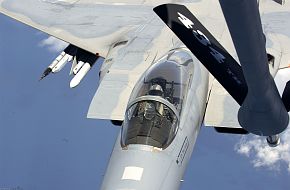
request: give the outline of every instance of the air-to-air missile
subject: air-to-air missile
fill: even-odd
[[[48,67],[43,73],[40,79],[41,80],[47,76],[51,73],[56,73],[60,71],[66,64],[68,62],[72,61],[73,57],[76,55],[77,51],[78,48],[75,46],[70,44],[70,45],[65,48],[61,53],[60,55],[56,57],[56,58]]]
[[[76,60],[78,60],[78,64],[74,67],[73,72],[75,75],[73,79],[72,79],[70,83],[70,87],[73,88],[77,86],[82,80],[95,63],[99,57],[98,54],[96,55],[89,52],[83,50],[82,54],[81,54],[79,59]]]
[[[83,79],[99,57],[98,54],[94,54],[77,47],[71,44],[69,46],[64,49],[61,53],[48,67],[43,73],[40,79],[41,80],[51,73],[56,73],[62,70],[65,65],[73,60],[75,64],[72,65],[71,73],[75,75],[71,81],[70,83],[70,87],[73,88],[77,86],[82,80]]]

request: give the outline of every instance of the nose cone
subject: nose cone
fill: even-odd
[[[150,148],[143,145],[132,145],[129,150],[115,150],[112,155],[107,170],[102,186],[101,190],[150,190],[158,190],[163,189],[165,182],[174,184],[170,185],[173,189],[177,189],[176,185],[178,184],[179,179],[172,179],[168,181],[168,176],[169,172],[174,164],[174,162],[168,155],[163,152],[154,150]]]

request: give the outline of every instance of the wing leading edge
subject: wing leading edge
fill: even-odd
[[[67,42],[75,45],[92,53],[98,53],[102,56],[105,57],[111,45],[117,41],[122,41],[133,37],[139,29],[143,27],[147,22],[152,20],[152,10],[149,6],[127,5],[109,3],[105,4],[97,4],[93,2],[85,0],[75,1],[51,1],[45,0],[41,1],[35,0],[0,0],[0,12],[21,22]]]

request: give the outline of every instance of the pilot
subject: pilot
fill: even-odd
[[[153,119],[154,117],[157,113],[161,116],[163,115],[163,109],[164,111],[163,105],[162,103],[155,101],[150,101],[146,103],[144,111],[144,117],[149,120]],[[148,95],[154,96],[158,96],[163,97],[164,93],[162,87],[158,84],[154,84],[150,87]]]
[[[144,117],[148,120],[152,120],[156,114],[156,109],[154,103],[155,102],[150,101],[146,102],[146,104],[144,110]]]

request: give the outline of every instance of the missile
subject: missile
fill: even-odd
[[[47,68],[43,73],[40,78],[39,81],[46,77],[47,76],[52,72],[52,69],[51,68]]]
[[[63,51],[48,67],[43,73],[40,79],[41,80],[51,73],[56,73],[60,71],[66,64],[67,62],[71,62],[76,54],[78,49],[77,47],[71,44],[70,45],[66,47]]]
[[[77,65],[74,67],[73,72],[75,75],[76,75],[85,63],[83,61],[79,61]]]
[[[40,79],[41,80],[47,76],[51,73],[53,69],[65,55],[66,53],[63,51],[46,69],[43,73]]]
[[[88,72],[91,68],[91,65],[89,63],[85,63],[81,68],[79,71],[74,77],[71,81],[70,84],[70,88],[74,88],[78,85]]]
[[[70,85],[70,87],[73,88],[77,86],[85,76],[94,64],[99,57],[98,53],[96,55],[79,48],[71,44],[66,48],[65,48],[63,52],[53,61],[43,73],[40,79],[41,80],[42,79],[51,73],[56,73],[62,70],[65,65],[73,60],[75,61],[72,65],[71,73],[74,73],[75,77],[71,80]]]
[[[73,56],[69,55],[70,54],[65,54],[59,62],[52,68],[52,72],[55,73],[56,73],[62,70],[62,69],[66,64],[68,61],[68,60],[72,59]]]
[[[98,54],[94,54],[87,52],[85,52],[81,58],[77,65],[74,69],[74,71],[73,71],[75,75],[73,79],[71,80],[70,84],[70,88],[75,88],[82,80],[86,75],[88,72],[93,66],[99,57],[99,55]],[[85,60],[87,61],[84,61]],[[84,63],[85,62],[87,63]]]

